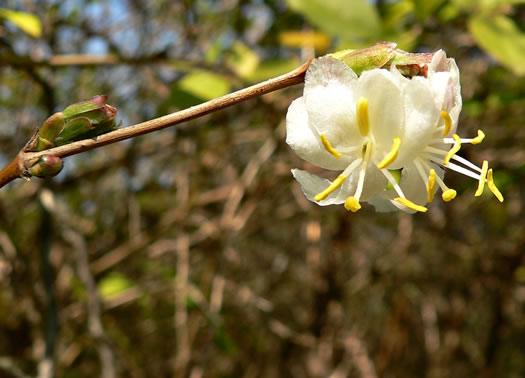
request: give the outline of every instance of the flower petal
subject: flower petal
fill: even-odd
[[[357,75],[346,64],[330,56],[326,56],[315,60],[310,66],[306,74],[304,93],[305,102],[311,126],[317,130],[319,134],[324,134],[335,149],[351,148],[361,144],[362,138],[355,122],[355,100],[353,90],[357,80]]]
[[[401,145],[396,159],[388,168],[393,169],[402,168],[415,159],[422,149],[430,143],[439,120],[440,110],[435,106],[433,94],[431,90],[427,79],[419,77],[415,77],[408,82],[403,89],[405,120],[404,133],[401,137]]]
[[[397,211],[400,209],[393,205],[391,201],[396,197],[394,190],[384,191],[379,193],[369,200],[368,199],[368,203],[375,207],[376,212],[392,212]]]
[[[425,182],[422,179],[414,163],[412,163],[402,170],[402,174],[400,182],[400,186],[407,199],[417,204],[423,206],[428,203],[427,190]],[[429,163],[430,167],[435,170],[436,173],[442,180],[444,176],[444,171],[437,165],[433,163]],[[440,187],[436,184],[434,192]]]
[[[347,180],[346,179],[342,186],[334,191],[323,200],[319,201],[315,201],[314,196],[326,189],[331,183],[329,180],[325,179],[306,171],[298,169],[292,169],[291,172],[295,179],[300,183],[302,191],[307,199],[321,206],[324,206],[336,204],[342,204],[350,194],[349,194],[352,189],[352,185],[345,185]],[[353,190],[355,190],[354,186]]]
[[[381,160],[390,150],[392,146],[393,138],[403,136],[404,113],[404,109],[399,80],[402,78],[386,70],[380,69],[374,69],[363,73],[359,79],[356,91],[356,98],[363,97],[368,99],[368,108],[370,124],[370,129],[376,141],[375,158]]]
[[[286,142],[295,152],[298,156],[314,165],[327,169],[336,170],[343,170],[349,163],[344,156],[339,159],[329,153],[323,146],[319,135],[316,130],[310,127],[308,116],[304,101],[304,97],[300,97],[292,102],[288,110],[286,118]]]

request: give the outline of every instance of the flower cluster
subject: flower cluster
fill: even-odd
[[[303,96],[293,101],[288,110],[286,121],[287,136],[286,141],[301,158],[314,165],[330,170],[343,171],[333,182],[302,170],[294,169],[292,173],[308,199],[320,205],[344,204],[347,210],[354,212],[360,209],[362,201],[370,203],[379,211],[403,210],[411,213],[427,211],[426,204],[432,202],[439,187],[442,191],[442,199],[447,202],[455,198],[456,192],[444,183],[444,167],[480,181],[475,196],[481,196],[485,183],[499,200],[504,200],[494,183],[491,170],[485,160],[480,168],[456,154],[463,143],[479,144],[485,136],[480,129],[474,138],[461,138],[455,133],[462,104],[458,69],[453,59],[447,58],[443,51],[437,51],[426,66],[422,76],[404,77],[393,64],[390,69],[374,69],[365,71],[359,76],[345,63],[329,55],[315,60],[307,70]]]

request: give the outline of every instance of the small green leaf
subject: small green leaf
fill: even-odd
[[[41,23],[38,17],[30,13],[15,11],[7,9],[0,8],[0,16],[8,20],[16,25],[26,33],[36,38],[41,37],[42,28]]]
[[[291,9],[304,15],[315,25],[324,31],[334,36],[339,37],[347,41],[362,44],[367,44],[378,39],[381,35],[381,27],[379,18],[375,8],[372,2],[365,0],[355,0],[351,1],[345,0],[286,0]]]
[[[228,80],[222,76],[206,71],[193,71],[182,78],[178,83],[178,88],[204,100],[210,100],[225,95],[231,91],[231,86]]]
[[[127,289],[133,286],[133,283],[123,275],[119,273],[114,272],[102,278],[98,284],[98,290],[102,298],[107,299],[114,297],[118,295]]]
[[[250,82],[258,82],[266,80],[286,73],[296,68],[300,65],[300,61],[294,57],[290,59],[273,59],[264,61],[258,65],[257,69],[247,78]]]
[[[513,22],[513,21],[505,16],[501,15],[493,17],[489,16],[480,15],[472,17],[469,21],[469,28],[471,33],[478,44],[496,59],[509,68],[517,75],[525,75],[525,70],[525,35]]]
[[[231,69],[239,76],[244,79],[248,78],[254,73],[257,68],[259,64],[259,58],[256,53],[247,46],[241,42],[235,42],[232,47],[226,60],[226,63],[230,69]]]

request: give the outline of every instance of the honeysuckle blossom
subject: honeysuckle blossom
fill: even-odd
[[[433,57],[425,76],[405,77],[394,67],[390,69],[374,69],[364,72],[358,77],[351,68],[339,60],[328,55],[313,62],[306,73],[304,94],[290,105],[287,115],[287,142],[300,157],[312,164],[330,170],[343,171],[333,182],[296,168],[291,172],[299,182],[306,197],[321,206],[344,203],[346,209],[355,212],[361,208],[360,203],[368,201],[379,211],[389,211],[397,208],[408,212],[427,211],[425,204],[432,201],[438,188],[442,189],[444,201],[451,201],[457,193],[445,185],[443,166],[461,173],[480,181],[475,195],[480,195],[486,181],[498,199],[503,200],[493,181],[487,162],[480,168],[456,155],[462,143],[480,143],[485,135],[480,130],[474,139],[462,139],[455,133],[462,104],[460,95],[459,72],[453,59],[447,59],[443,51],[438,51]]]

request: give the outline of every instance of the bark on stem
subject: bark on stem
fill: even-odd
[[[306,63],[291,72],[252,86],[189,108],[181,111],[148,121],[116,130],[91,139],[87,139],[39,152],[22,152],[7,166],[0,171],[0,188],[22,174],[20,167],[30,168],[44,155],[52,155],[62,158],[98,148],[110,144],[149,133],[200,117],[205,115],[239,103],[268,93],[304,82],[305,73],[312,60]]]

